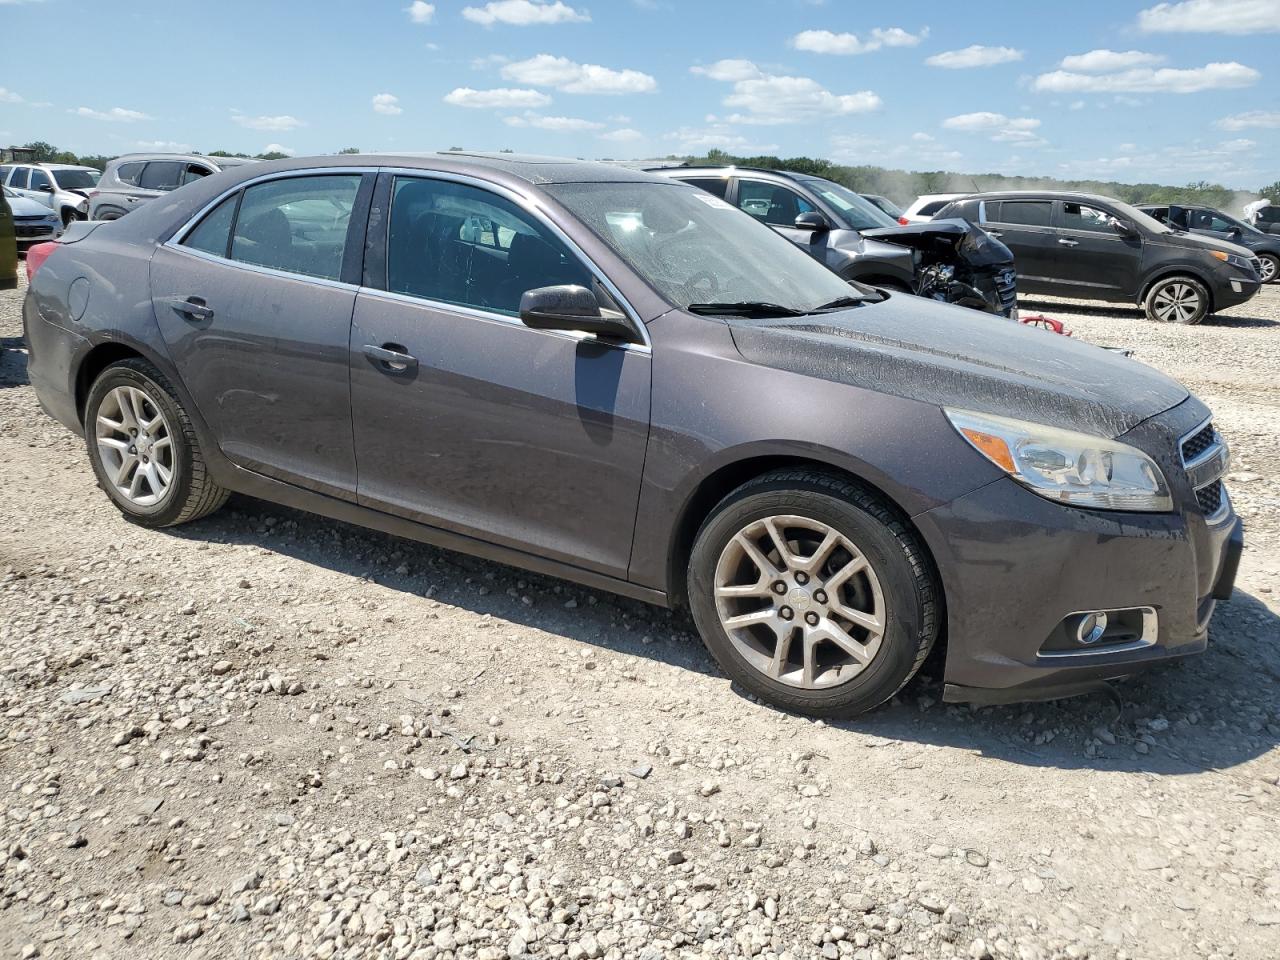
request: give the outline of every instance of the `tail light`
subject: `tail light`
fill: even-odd
[[[910,222],[905,216],[901,216],[897,219],[899,224],[905,226],[910,224]]]
[[[32,246],[28,249],[26,257],[26,271],[28,283],[32,281],[36,273],[58,246],[56,242],[43,242]]]

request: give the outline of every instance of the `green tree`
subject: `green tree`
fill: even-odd
[[[359,154],[361,151],[359,147],[345,147],[338,151],[338,155],[352,155]]]
[[[1269,185],[1261,187],[1257,191],[1260,197],[1269,199],[1274,203],[1280,203],[1280,180]]]
[[[53,162],[54,158],[58,152],[57,148],[47,142],[40,141],[25,143],[24,148],[33,152],[34,156],[34,162]]]
[[[275,160],[288,158],[290,155],[280,151],[269,151],[256,155],[256,159],[267,161],[268,160]]]

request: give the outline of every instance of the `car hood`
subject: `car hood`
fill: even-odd
[[[1252,256],[1251,251],[1247,248],[1229,241],[1207,237],[1183,231],[1176,231],[1171,233],[1160,235],[1160,241],[1169,245],[1211,251],[1221,251],[1234,254],[1248,258]]]
[[[747,361],[925,402],[1055,425],[1110,438],[1125,433],[1139,423],[1184,401],[1189,393],[1179,383],[1141,363],[1099,347],[980,312],[900,294],[886,300],[840,312],[795,318],[727,320],[738,350]]]
[[[956,218],[909,224],[861,231],[862,236],[925,251],[943,249],[954,250],[961,261],[972,267],[986,267],[1013,264],[1014,256],[1008,247],[985,231],[963,219]]]
[[[24,197],[16,196],[6,198],[14,216],[45,216],[52,213],[50,207],[37,201]]]

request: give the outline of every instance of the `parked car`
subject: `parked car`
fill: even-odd
[[[57,214],[48,207],[34,200],[19,196],[8,188],[0,188],[7,201],[12,215],[13,230],[18,251],[23,252],[36,243],[55,239],[62,231],[62,224]]]
[[[945,698],[987,702],[1060,696],[1203,649],[1215,601],[1229,595],[1242,548],[1240,524],[1222,484],[1228,454],[1205,405],[1155,369],[1084,343],[919,298],[857,290],[732,204],[657,176],[601,164],[455,152],[434,156],[331,156],[270,162],[208,178],[112,223],[77,223],[57,242],[32,248],[33,279],[23,307],[31,382],[45,410],[85,439],[99,485],[130,521],[161,528],[209,515],[232,490],[665,605],[688,603],[703,639],[724,670],[745,689],[781,707],[827,717],[866,711],[902,688],[946,631]],[[322,203],[339,212],[322,231],[293,213]]]
[[[1001,239],[1014,253],[1021,292],[1117,302],[1133,302],[1143,307],[1149,320],[1195,325],[1216,311],[1248,301],[1260,288],[1260,264],[1250,250],[1237,245],[1177,231],[1122,201],[1088,194],[1024,191],[980,194],[953,201],[938,213],[939,217],[966,217]]]
[[[923,195],[919,196],[902,214],[899,220],[902,224],[928,222],[934,218],[937,213],[954,200],[967,195],[963,193],[942,193]]]
[[[1280,235],[1269,235],[1244,222],[1213,208],[1175,205],[1139,205],[1138,209],[1175,229],[1228,242],[1248,248],[1258,258],[1260,279],[1264,283],[1276,282],[1280,277]]]
[[[1280,233],[1280,207],[1275,206],[1268,198],[1248,204],[1244,207],[1244,220],[1262,232],[1275,235]]]
[[[905,225],[904,214],[903,210],[887,198],[879,195],[869,194],[859,194],[866,200],[880,209],[895,221]]]
[[[1002,244],[963,221],[904,226],[858,194],[837,183],[806,174],[739,167],[662,167],[650,171],[696,186],[741,209],[795,243],[846,280],[922,295],[1011,317],[1016,309],[1016,278],[1012,254]]]
[[[0,166],[0,181],[18,195],[37,201],[55,212],[64,226],[78,219],[87,219],[88,193],[98,181],[101,172],[92,167],[47,163],[19,164]]]
[[[92,220],[115,220],[140,205],[188,183],[227,169],[255,161],[245,158],[215,157],[193,154],[139,154],[125,155],[110,161],[96,187],[89,195],[88,218]]]
[[[6,191],[0,190],[0,290],[16,289],[18,282],[18,262],[13,221]]]

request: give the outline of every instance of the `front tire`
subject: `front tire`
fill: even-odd
[[[100,485],[128,520],[150,528],[172,526],[201,518],[219,509],[229,496],[210,476],[193,426],[166,379],[152,364],[140,359],[129,359],[108,366],[92,384],[85,406],[85,435],[89,458]]]
[[[1201,323],[1210,313],[1210,297],[1207,289],[1200,281],[1188,276],[1174,276],[1161,279],[1152,285],[1145,299],[1144,306],[1147,318],[1153,322],[1192,325]]]
[[[846,478],[814,470],[795,469],[770,472],[736,489],[715,508],[696,536],[688,573],[688,596],[694,620],[707,647],[728,677],[761,699],[789,711],[825,718],[851,717],[878,706],[899,691],[920,668],[937,637],[941,621],[941,600],[931,565],[917,536],[883,500]]]
[[[1262,268],[1260,278],[1264,284],[1268,284],[1275,283],[1280,280],[1280,257],[1275,254],[1267,253],[1260,253],[1259,256]]]

